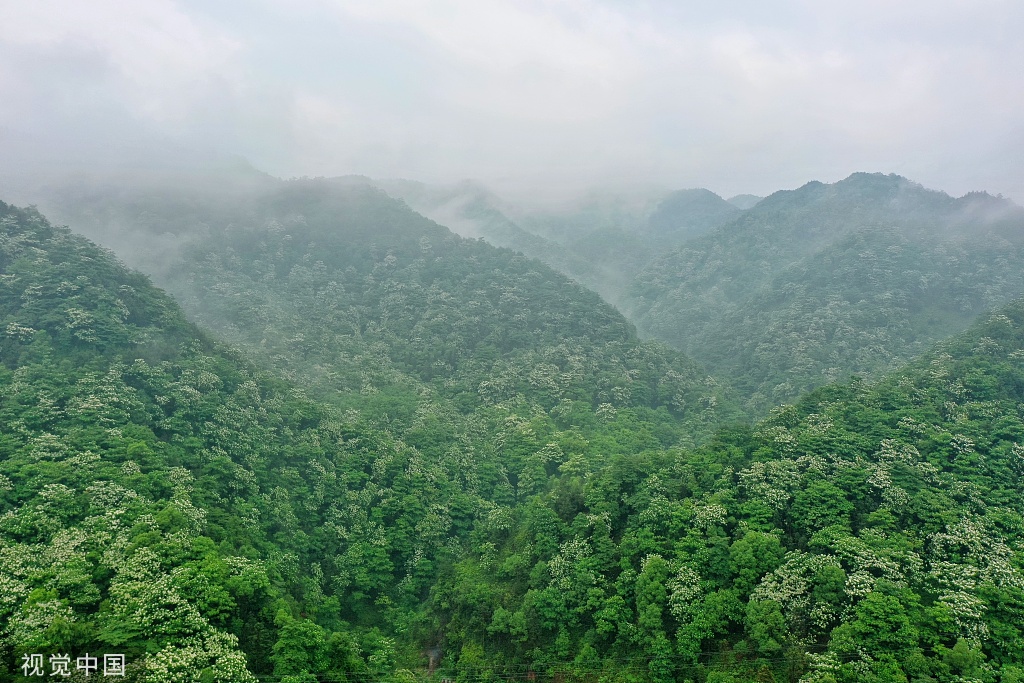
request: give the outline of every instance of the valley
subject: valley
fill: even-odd
[[[1024,676],[1024,506],[1024,209],[981,192],[954,199],[897,176],[857,173],[840,182],[726,200],[707,190],[599,197],[556,209],[516,206],[472,183],[449,187],[354,177],[280,180],[246,168],[194,183],[71,182],[34,189],[36,209],[0,204],[0,652],[0,680],[16,680],[24,656],[40,652],[124,653],[130,681],[393,680],[711,681],[1016,680]]]

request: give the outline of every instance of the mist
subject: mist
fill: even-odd
[[[593,1],[446,3],[323,1],[238,3],[153,0],[146,2],[49,0],[0,6],[0,180],[6,189],[24,178],[76,171],[185,172],[240,157],[275,177],[359,175],[449,183],[473,177],[510,200],[544,202],[580,194],[593,187],[705,187],[725,197],[746,193],[761,196],[814,179],[830,183],[858,170],[894,172],[957,196],[976,189],[1023,198],[1024,106],[1024,8],[1013,2],[865,2],[852,6],[804,2],[730,3],[727,9],[659,2],[627,4]]]

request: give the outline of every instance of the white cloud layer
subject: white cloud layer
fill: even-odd
[[[191,0],[41,0],[0,4],[0,142],[10,151],[7,165],[113,163],[119,159],[188,157],[194,153],[239,154],[274,174],[405,176],[433,181],[475,177],[507,190],[561,192],[596,183],[653,183],[670,187],[706,186],[721,193],[765,193],[812,179],[835,180],[858,170],[896,172],[955,194],[982,188],[1024,200],[1024,50],[1024,4],[1000,0],[830,1],[700,3],[664,1],[534,0],[391,0]]]

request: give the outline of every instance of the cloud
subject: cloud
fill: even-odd
[[[87,86],[109,82],[117,88],[116,100],[134,114],[159,121],[171,122],[196,104],[197,90],[218,80],[240,45],[224,33],[198,24],[173,3],[166,0],[139,2],[110,0],[84,3],[61,0],[35,0],[31,3],[6,3],[0,7],[0,41],[7,50],[16,51],[40,64],[82,61],[93,64],[90,73],[77,74],[86,77]],[[32,88],[33,69],[25,73],[24,89]],[[49,82],[35,85],[45,90]]]
[[[763,193],[815,179],[835,180],[857,170],[895,172],[954,193],[983,188],[1024,199],[1024,172],[1015,161],[1024,153],[1024,43],[1024,9],[1009,1],[912,0],[904,3],[742,2],[710,7],[676,1],[629,3],[595,0],[506,1],[258,0],[251,3],[213,2],[47,0],[33,3],[8,3],[0,11],[0,126],[7,136],[32,141],[25,154],[91,156],[80,150],[129,147],[140,155],[168,149],[238,153],[276,174],[404,176],[444,182],[470,176],[518,192],[565,191],[593,183],[650,182],[674,187],[707,186],[721,193]]]

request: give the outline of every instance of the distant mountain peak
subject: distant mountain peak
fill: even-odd
[[[831,183],[812,180],[794,190],[782,190],[772,194],[757,204],[758,210],[787,210],[802,203],[813,203],[831,201],[876,207],[893,202],[908,205],[930,204],[936,201],[945,204],[953,200],[945,193],[928,189],[920,184],[894,173],[868,172],[855,172],[841,180]]]
[[[679,242],[706,233],[734,218],[741,213],[740,209],[713,192],[703,188],[677,190],[664,198],[657,206],[647,220],[647,230],[657,236]]]
[[[852,173],[846,178],[835,184],[850,183],[863,183],[867,182],[872,183],[896,183],[911,182],[906,178],[895,173],[869,172],[860,171]]]
[[[752,208],[765,198],[763,197],[751,194],[740,194],[729,198],[725,201],[742,210],[746,210]]]
[[[722,197],[716,193],[705,188],[689,188],[677,190],[673,192],[667,197],[665,201],[675,198],[679,198],[702,199],[710,201],[724,201]]]
[[[1016,203],[1000,194],[993,195],[985,191],[969,191],[957,199],[957,202],[966,205],[973,205],[997,207],[1014,207],[1021,208]]]

